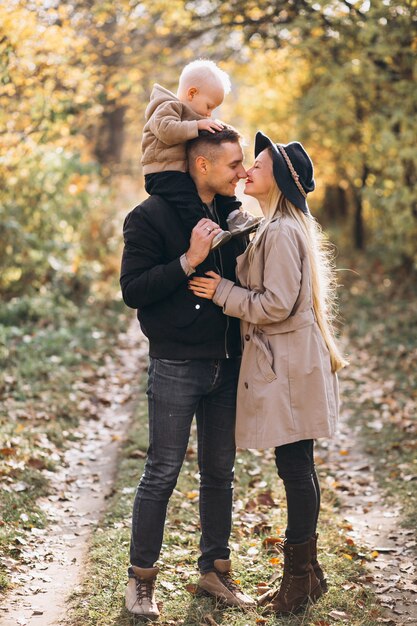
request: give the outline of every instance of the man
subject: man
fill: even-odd
[[[233,198],[238,180],[246,177],[239,135],[233,128],[227,127],[216,133],[203,132],[188,144],[189,170],[207,214],[194,228],[189,243],[186,229],[176,211],[159,196],[151,196],[128,215],[124,225],[124,248],[121,273],[121,285],[125,304],[136,309],[142,330],[149,340],[150,367],[147,393],[149,409],[149,444],[147,461],[138,487],[133,509],[129,577],[125,603],[130,612],[153,620],[160,615],[153,594],[158,569],[155,565],[161,550],[167,505],[175,485],[184,459],[194,413],[197,421],[200,482],[200,518],[201,528],[199,568],[201,574],[198,584],[200,590],[231,606],[249,607],[256,605],[232,579],[228,543],[231,530],[233,484],[235,408],[240,349],[239,320],[227,317],[211,301],[195,297],[188,287],[188,277],[195,272],[202,275],[211,268],[234,280],[236,256],[243,251],[246,241],[234,239],[215,251],[210,252],[211,241],[216,234],[226,227],[226,211],[216,206],[215,194]]]

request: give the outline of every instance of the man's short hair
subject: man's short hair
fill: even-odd
[[[238,143],[242,138],[238,131],[230,125],[224,125],[224,128],[220,131],[212,132],[204,130],[199,131],[199,135],[195,138],[187,142],[187,150],[189,163],[198,156],[205,156],[209,161],[213,160],[218,149],[223,143]]]

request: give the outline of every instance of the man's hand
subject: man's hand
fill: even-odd
[[[222,229],[215,222],[207,218],[202,218],[192,230],[190,242],[190,246],[186,253],[186,257],[191,267],[195,268],[206,259],[209,253],[212,241],[215,235],[219,233]]]
[[[197,121],[197,125],[199,130],[206,130],[212,133],[223,130],[223,125],[218,120],[208,119],[202,119]]]
[[[197,277],[192,278],[189,282],[189,287],[193,292],[197,296],[208,299],[213,299],[214,294],[221,280],[221,276],[216,273],[212,271],[206,272],[206,276],[208,276],[211,278]]]

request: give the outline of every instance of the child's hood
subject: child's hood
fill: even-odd
[[[163,102],[168,101],[179,101],[176,95],[172,92],[162,86],[158,84],[154,84],[151,94],[149,103],[147,107],[145,113],[145,117],[148,121],[158,106],[160,106]]]

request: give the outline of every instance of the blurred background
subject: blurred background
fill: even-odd
[[[364,252],[370,267],[413,272],[417,262],[416,129],[415,37],[416,3],[391,0],[360,1],[340,0],[317,1],[117,0],[10,0],[0,5],[0,140],[0,291],[3,301],[58,289],[61,296],[81,300],[107,291],[116,292],[121,246],[121,226],[124,215],[144,196],[140,158],[140,143],[145,109],[154,81],[175,92],[182,65],[199,57],[214,59],[230,75],[233,87],[217,116],[239,128],[247,143],[246,164],[251,163],[255,130],[261,129],[279,142],[301,140],[312,156],[316,168],[317,190],[311,200],[313,212],[331,234],[345,265],[354,266],[355,250]]]

